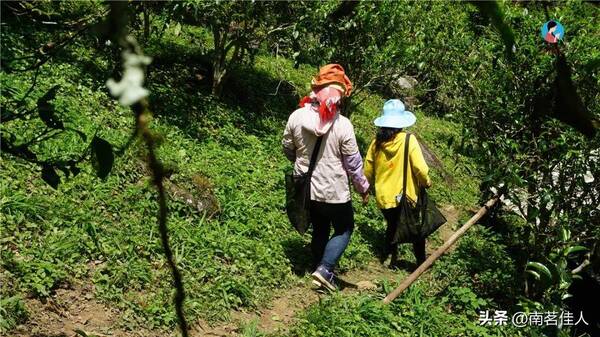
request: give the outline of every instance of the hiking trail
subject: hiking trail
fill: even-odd
[[[91,336],[139,337],[154,336],[179,336],[178,331],[167,331],[153,330],[148,327],[133,327],[129,330],[123,326],[121,317],[124,313],[101,302],[94,298],[93,284],[71,284],[67,289],[57,289],[53,295],[44,300],[36,299],[26,299],[25,304],[29,313],[29,319],[27,323],[17,327],[13,332],[16,337],[35,336],[66,336],[70,337]],[[230,314],[230,320],[211,325],[201,319],[190,326],[190,336],[209,336],[213,337],[242,336],[244,327],[254,325],[255,329],[262,333],[285,333],[297,318],[297,314],[324,297],[329,296],[327,292],[318,292],[312,282],[308,273],[292,287],[277,291],[269,303],[255,310],[233,310]],[[396,284],[409,274],[405,269],[393,270],[374,260],[363,268],[353,269],[339,275],[342,294],[373,291],[378,288],[380,283],[385,280]],[[440,208],[449,221],[438,229],[438,238],[427,242],[427,253],[430,253],[453,234],[457,223],[459,211],[451,205],[446,205]]]

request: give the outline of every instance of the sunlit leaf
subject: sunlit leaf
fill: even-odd
[[[540,280],[540,274],[535,271],[531,270],[532,269],[528,269],[527,268],[526,273],[533,275],[536,280]]]
[[[567,255],[567,256],[574,253],[585,251],[587,251],[587,248],[582,246],[573,246],[571,247],[570,247],[566,250],[565,255]]]
[[[548,268],[544,264],[537,262],[531,262],[527,263],[527,269],[525,270],[534,269],[542,275],[543,275],[549,280],[553,279],[552,278],[552,274]]]
[[[566,293],[562,295],[561,299],[563,300],[567,299],[571,297],[573,297],[573,295],[568,293]]]

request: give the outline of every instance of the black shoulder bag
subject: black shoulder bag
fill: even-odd
[[[312,174],[316,165],[317,158],[322,142],[322,136],[318,137],[311,156],[308,171],[299,175],[295,175],[291,172],[286,173],[285,177],[286,189],[286,209],[287,215],[292,225],[300,234],[304,234],[310,226],[310,214],[309,210],[310,198],[310,187]]]
[[[406,190],[407,172],[409,157],[409,144],[410,134],[407,132],[405,140],[403,172],[403,185],[400,199],[398,207],[400,208],[397,230],[391,243],[407,243],[426,238],[444,223],[447,222],[445,218],[437,208],[434,202],[428,196],[425,188],[421,187],[419,196],[416,205],[413,207],[406,196]]]

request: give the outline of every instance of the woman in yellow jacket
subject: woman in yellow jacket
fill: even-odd
[[[374,186],[377,205],[381,210],[387,223],[387,228],[385,238],[386,245],[382,259],[383,263],[391,253],[392,257],[391,265],[397,264],[397,256],[398,244],[392,241],[398,225],[399,210],[398,203],[399,198],[402,194],[404,155],[406,133],[404,129],[416,123],[416,117],[411,111],[406,111],[402,102],[397,99],[391,99],[384,103],[383,115],[374,120],[374,124],[379,127],[376,137],[371,143],[367,152],[364,171],[369,183]],[[411,204],[416,205],[420,186],[431,187],[431,180],[428,174],[429,169],[425,161],[416,137],[413,136],[409,138],[406,190],[405,194]],[[413,242],[414,253],[419,266],[425,259],[425,239]]]

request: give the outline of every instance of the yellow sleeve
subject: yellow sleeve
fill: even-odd
[[[364,164],[364,173],[371,186],[374,186],[374,153],[375,141],[373,140],[370,145],[367,152]]]
[[[416,177],[420,186],[430,187],[432,183],[430,178],[428,174],[429,168],[424,158],[421,149],[416,137],[412,136],[410,142],[411,143],[409,157],[410,155],[410,161],[413,173]]]

